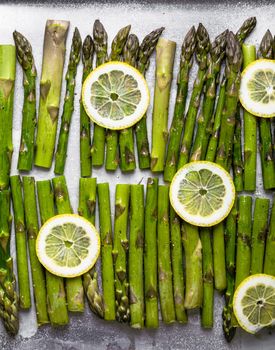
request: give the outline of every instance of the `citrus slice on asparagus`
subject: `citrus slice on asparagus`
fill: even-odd
[[[233,205],[235,196],[235,188],[231,177],[229,173],[225,171],[222,167],[214,163],[205,161],[199,161],[187,164],[178,170],[173,179],[170,188],[170,202],[174,209],[181,218],[192,225],[206,227],[215,225],[222,221],[229,213]]]
[[[100,240],[98,232],[95,228],[89,221],[78,215],[70,214],[63,215],[58,215],[48,220],[41,228],[38,235],[36,243],[36,250],[38,258],[43,266],[54,275],[69,278],[81,275],[91,269],[95,263],[99,255],[100,249]]]
[[[83,84],[82,93],[82,101],[87,114],[95,123],[105,128],[117,130],[131,127],[141,119],[147,110],[149,103],[149,90],[146,81],[140,72],[133,67],[125,63],[113,61],[100,66],[90,73]]]
[[[240,326],[248,332],[254,334],[265,327],[275,325],[275,277],[264,274],[256,274],[247,278],[239,285],[234,294],[233,303],[233,308],[235,316]]]
[[[240,89],[240,94],[239,98],[244,108],[252,114],[257,116],[267,118],[274,117],[275,113],[275,60],[260,59],[253,62],[247,66],[244,70],[242,74]]]

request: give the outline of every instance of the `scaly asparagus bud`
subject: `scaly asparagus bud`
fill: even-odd
[[[93,32],[94,41],[94,45],[97,56],[97,66],[102,64],[107,61],[108,58],[107,53],[107,44],[108,38],[107,33],[102,23],[98,20],[97,19],[94,23]]]
[[[123,50],[123,61],[133,66],[134,67],[136,66],[137,56],[138,56],[139,42],[138,37],[134,34],[130,34],[127,39],[126,43]]]
[[[255,27],[257,22],[256,17],[251,17],[246,20],[239,29],[236,34],[237,40],[242,44],[248,35],[252,32]]]
[[[125,27],[119,30],[119,31],[115,37],[112,42],[111,48],[111,52],[109,60],[112,61],[119,60],[121,54],[125,45],[128,35],[132,26],[129,25]]]
[[[267,30],[261,41],[260,46],[258,52],[258,57],[261,58],[272,59],[273,57],[273,37],[270,31],[271,30]]]
[[[209,35],[205,27],[200,23],[198,27],[196,35],[197,37],[196,57],[198,65],[199,65],[199,69],[202,70],[206,69],[207,65],[207,57],[210,47],[210,42]]]
[[[229,31],[227,38],[226,54],[227,62],[226,60],[227,68],[227,74],[229,70],[235,71],[233,72],[237,73],[240,71],[242,63],[242,53],[240,44],[233,32]]]

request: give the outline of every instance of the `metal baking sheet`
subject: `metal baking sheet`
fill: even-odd
[[[159,1],[134,3],[125,1],[119,2],[98,1],[86,2],[60,1],[53,3],[44,1],[38,6],[35,1],[25,2],[17,1],[0,5],[0,43],[13,43],[12,33],[15,29],[23,33],[32,43],[38,74],[40,76],[41,68],[44,27],[47,19],[70,19],[71,25],[67,43],[68,49],[71,41],[74,26],[78,27],[83,37],[92,31],[93,21],[98,18],[103,22],[111,41],[119,28],[130,23],[133,31],[141,39],[150,31],[160,26],[166,26],[164,37],[176,41],[177,47],[171,96],[169,121],[171,122],[175,98],[176,80],[181,43],[188,29],[201,22],[206,26],[212,39],[226,28],[236,31],[247,17],[256,16],[258,21],[256,29],[250,37],[248,41],[257,45],[268,27],[275,34],[275,8],[271,1],[209,1],[197,0],[165,2]],[[107,350],[175,350],[179,349],[194,350],[249,349],[253,350],[264,349],[274,349],[275,336],[270,330],[258,336],[251,336],[239,330],[233,342],[228,346],[222,334],[221,315],[223,304],[222,296],[215,294],[215,323],[212,330],[203,330],[200,325],[199,311],[190,312],[188,325],[175,324],[171,326],[160,325],[158,330],[135,330],[125,325],[99,320],[86,308],[84,315],[71,315],[69,326],[61,328],[53,328],[47,325],[37,329],[34,306],[30,311],[20,311],[20,332],[15,338],[8,336],[0,322],[0,348],[7,350],[57,349],[84,350],[88,349]],[[78,70],[75,104],[75,110],[72,121],[66,168],[65,173],[74,210],[77,211],[79,168],[79,103],[81,83],[81,63]],[[23,96],[21,67],[17,66],[17,74],[15,90],[13,138],[14,142],[14,151],[12,173],[17,174],[16,167],[21,128],[21,112]],[[111,186],[112,203],[113,203],[115,183],[137,183],[141,182],[145,184],[150,172],[136,170],[134,174],[123,175],[118,171],[111,174],[102,169],[95,169],[92,174],[101,182],[108,181]],[[54,176],[53,170],[47,171],[35,168],[31,174],[37,179],[47,179]],[[154,56],[151,61],[147,77],[152,96],[154,81]],[[148,114],[148,130],[151,135],[151,124],[152,102]],[[261,176],[258,176],[257,194],[262,196]],[[12,253],[15,258],[14,233],[12,239]],[[61,97],[64,98],[64,84]]]

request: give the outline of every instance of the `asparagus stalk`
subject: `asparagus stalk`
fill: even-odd
[[[115,320],[116,314],[115,305],[114,272],[112,252],[112,230],[111,215],[110,202],[109,183],[98,184],[99,215],[100,219],[100,231],[102,244],[101,253],[102,287],[103,285],[104,311],[104,316],[105,320]]]
[[[272,139],[271,120],[266,118],[258,118],[259,136],[260,148],[259,146],[261,161],[262,175],[264,188],[265,190],[275,188],[275,169],[273,148]],[[262,39],[258,52],[258,57],[260,58],[273,59],[273,37],[270,31],[268,29],[267,31]]]
[[[0,141],[0,190],[8,189],[9,183],[9,178],[12,156],[13,151],[12,136],[13,107],[14,88],[15,76],[15,70],[16,60],[15,47],[11,45],[0,45],[0,103],[1,107],[0,116]]]
[[[253,227],[252,231],[251,252],[251,264],[250,273],[253,274],[262,273],[263,271],[264,258],[265,246],[266,235],[268,228],[268,223],[269,207],[270,203],[269,199],[265,198],[256,198],[255,202],[254,215]]]
[[[87,177],[91,176],[91,152],[90,119],[85,110],[81,99],[80,101],[80,161],[81,177]],[[83,43],[82,50],[82,60],[83,66],[82,81],[82,85],[89,74],[92,70],[93,66],[94,46],[93,41],[90,35],[87,35]]]
[[[147,328],[157,328],[159,323],[158,316],[158,304],[157,281],[157,225],[158,191],[158,178],[148,178],[147,185],[145,212],[145,229],[144,274],[145,303],[145,313],[146,315],[145,320]]]
[[[50,168],[51,167],[55,144],[59,109],[62,80],[63,71],[65,56],[65,49],[66,41],[69,25],[69,21],[48,20],[46,24],[44,40],[43,59],[40,86],[40,98],[38,118],[38,126],[36,142],[35,165],[46,168]]]
[[[81,49],[82,43],[80,35],[78,28],[76,28],[73,35],[69,60],[66,76],[66,91],[63,108],[63,113],[61,119],[61,124],[58,141],[57,148],[55,156],[55,174],[63,175],[66,161],[68,144],[70,128],[71,120],[74,109],[75,82],[77,67],[80,60]]]
[[[162,38],[160,38],[156,47],[156,63],[155,80],[154,103],[153,110],[152,133],[151,165],[151,172],[159,172],[164,170],[164,166],[166,146],[168,135],[167,125],[168,121],[168,116],[170,93],[173,71],[174,58],[175,56],[176,43],[172,41]]]
[[[10,190],[4,190],[0,192],[0,244],[0,308],[0,317],[2,318],[5,328],[10,334],[15,335],[18,333],[19,326],[18,311],[18,299],[16,291],[16,284],[15,277],[13,273],[13,260],[10,254],[10,240],[11,226],[10,203]]]
[[[199,235],[198,228],[183,221],[182,226],[182,237],[184,249],[185,257],[186,278],[185,301],[185,308],[188,309],[200,308],[202,306],[203,292],[202,267],[202,247]]]
[[[202,327],[207,328],[213,328],[213,318],[214,296],[214,281],[213,258],[212,249],[211,234],[211,230],[206,228],[202,228],[200,232],[200,236],[202,247],[202,261],[203,283],[203,299],[201,315],[201,323]]]
[[[128,292],[129,286],[128,282],[127,265],[127,259],[126,259],[128,248],[127,227],[128,217],[128,213],[130,190],[130,186],[125,184],[119,184],[116,186],[115,203],[115,214],[114,237],[114,242],[113,255],[115,274],[115,286],[116,308],[116,319],[120,322],[128,322],[130,317],[129,300]]]
[[[78,213],[85,218],[95,225],[96,194],[96,178],[80,178],[79,185],[79,202]],[[98,274],[95,266],[91,270],[83,275],[83,282],[84,290],[88,300],[89,306],[93,313],[102,318],[104,317],[104,307],[103,298],[99,291],[98,278]],[[104,267],[102,266],[102,272]]]
[[[31,306],[31,299],[29,281],[28,261],[27,250],[27,242],[25,225],[24,204],[23,206],[22,187],[20,177],[17,175],[10,177],[10,181],[12,197],[14,217],[14,223],[16,242],[17,269],[18,273],[19,297],[19,305],[21,309],[29,309]]]
[[[94,23],[93,31],[94,47],[96,55],[96,65],[97,67],[104,63],[108,60],[107,49],[108,38],[105,29],[100,21],[96,20]],[[105,129],[94,123],[94,132],[91,151],[92,155],[92,165],[98,167],[104,165],[105,149]]]
[[[147,129],[146,118],[145,114],[142,119],[136,124],[135,130],[137,146],[139,165],[139,169],[146,169],[150,168],[150,155],[148,138]],[[144,75],[149,66],[149,61],[150,57],[154,50],[157,44],[158,40],[162,33],[165,27],[162,27],[157,29],[146,35],[141,44],[139,50],[137,62],[137,69]]]
[[[131,185],[130,194],[130,223],[129,246],[129,283],[131,327],[140,329],[144,327],[144,299],[143,276],[143,256],[144,234],[144,190],[143,185]]]
[[[36,80],[37,74],[32,51],[32,48],[29,42],[21,33],[14,31],[13,36],[15,42],[17,58],[23,70],[24,103],[22,113],[22,128],[20,146],[17,166],[18,170],[25,171],[30,171],[32,167],[34,151],[34,144],[36,121]]]
[[[182,141],[181,146],[178,164],[178,169],[184,165],[188,162],[192,143],[197,113],[199,108],[200,103],[200,99],[203,88],[206,73],[207,69],[207,58],[210,47],[210,42],[208,33],[205,27],[200,23],[196,33],[197,39],[196,55],[196,59],[198,64],[198,69],[196,78],[194,82],[193,88],[185,121],[185,129]]]
[[[221,128],[220,136],[219,141],[216,158],[216,163],[222,166],[226,169],[228,169],[229,163],[232,153],[234,132],[235,128],[235,117],[237,109],[238,103],[238,97],[240,81],[240,70],[242,63],[242,54],[241,50],[240,45],[235,35],[230,31],[227,38],[226,57],[226,76],[227,80],[226,85],[226,94],[224,107],[222,115]]]
[[[257,148],[257,122],[256,117],[252,115],[248,112],[244,110],[244,164],[244,190],[249,191],[255,191],[256,187],[256,170]],[[243,44],[242,48],[243,54],[243,66],[244,68],[256,59],[256,50],[254,45],[249,45]]]
[[[123,172],[127,172],[132,171],[136,168],[134,141],[133,128],[132,127],[125,129],[120,131],[119,136],[120,161],[120,167]],[[137,58],[139,47],[139,40],[135,34],[130,34],[127,39],[126,43],[123,50],[123,61],[135,67],[136,65]]]
[[[171,256],[172,264],[173,280],[174,302],[175,308],[176,320],[181,323],[187,323],[187,316],[184,305],[184,287],[183,264],[183,256],[181,236],[180,222],[180,218],[178,216],[175,212],[172,206],[170,204],[170,221],[171,243]]]
[[[193,64],[193,55],[195,50],[196,44],[196,31],[193,25],[186,35],[182,45],[181,52],[179,73],[177,79],[177,92],[174,110],[174,114],[172,123],[170,128],[169,135],[169,140],[166,159],[164,171],[164,180],[170,182],[176,172],[176,167],[178,160],[178,156],[180,145],[184,122],[184,115],[186,100],[188,92],[189,73],[191,68]]]
[[[67,300],[68,310],[72,312],[84,312],[84,293],[83,288],[82,281],[81,277],[76,277],[74,278],[70,278],[65,280]],[[54,196],[57,212],[57,214],[69,214],[73,212],[71,207],[69,195],[66,183],[66,180],[64,176],[53,178],[52,183],[54,192]]]
[[[274,253],[275,245],[275,202],[273,197],[273,202],[268,231],[266,241],[266,245],[264,261],[264,267],[263,271],[265,274],[269,274],[275,276],[275,257]]]
[[[174,303],[173,291],[172,270],[171,265],[170,244],[169,209],[169,186],[158,186],[158,222],[157,226],[158,238],[158,269],[159,291],[161,312],[163,321],[168,324],[175,322],[176,318]]]
[[[28,243],[30,262],[34,295],[36,310],[36,314],[38,325],[42,325],[48,323],[49,321],[47,309],[47,299],[46,286],[45,275],[44,270],[37,257],[36,252],[36,238],[38,234],[39,230],[37,210],[36,202],[35,187],[35,181],[33,177],[25,177],[24,175],[23,180],[24,208],[25,214],[26,230],[28,237]]]
[[[235,334],[236,330],[232,323],[233,307],[233,299],[235,284],[235,267],[236,245],[237,217],[237,199],[235,199],[234,205],[226,221],[225,238],[226,245],[225,248],[226,263],[227,283],[227,287],[225,295],[225,305],[223,309],[223,329],[226,340],[229,342],[232,340]]]
[[[118,144],[118,133],[116,130],[112,130],[108,129],[110,130],[106,130],[106,161],[105,166],[106,170],[113,171],[117,169],[119,161]],[[109,60],[112,61],[120,61],[122,52],[127,40],[128,35],[131,28],[131,26],[129,25],[119,30],[119,31],[113,40],[111,47],[111,52]]]
[[[233,146],[233,168],[234,178],[233,176],[235,188],[237,192],[241,192],[243,189],[243,169],[242,148],[241,125],[240,108],[240,104],[237,109],[236,116],[236,121],[234,137]]]
[[[191,156],[191,161],[195,161],[200,160],[205,158],[206,150],[208,143],[208,139],[209,131],[208,129],[211,119],[215,103],[216,91],[216,83],[217,77],[220,72],[221,66],[225,54],[226,38],[228,33],[228,29],[218,36],[212,44],[209,52],[207,65],[208,67],[206,74],[205,83],[205,88],[206,90],[204,98],[202,107],[202,111],[197,120],[197,130],[195,139],[193,145]]]
[[[220,84],[220,88],[219,95],[215,112],[213,115],[213,120],[215,120],[211,123],[213,124],[212,133],[209,141],[205,158],[205,160],[213,162],[215,161],[217,148],[218,146],[220,130],[222,114],[225,98],[225,87],[226,81],[225,77],[223,77]]]
[[[222,223],[215,226],[214,225],[213,232],[213,255],[214,273],[214,277],[215,287],[218,291],[223,292],[226,288],[227,284],[226,277],[226,269],[225,256],[224,233],[224,227],[223,223]]]
[[[50,273],[50,272],[46,270],[46,282],[47,292],[48,312],[51,324],[55,326],[67,325],[69,321],[66,300],[66,296],[64,286],[63,279]],[[39,205],[41,223],[42,225],[49,219],[55,215],[54,204],[54,197],[52,189],[50,180],[37,181],[37,189]]]
[[[240,283],[247,277],[250,275],[251,255],[250,247],[251,245],[252,216],[251,212],[252,208],[252,197],[244,195],[239,197],[239,207],[238,230],[237,246],[236,265],[236,269],[235,288],[237,288]]]

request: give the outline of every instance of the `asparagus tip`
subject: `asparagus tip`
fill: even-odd
[[[268,29],[264,35],[260,44],[259,49],[258,56],[261,57],[266,58],[270,58],[270,60],[273,56],[273,37],[269,29]]]

